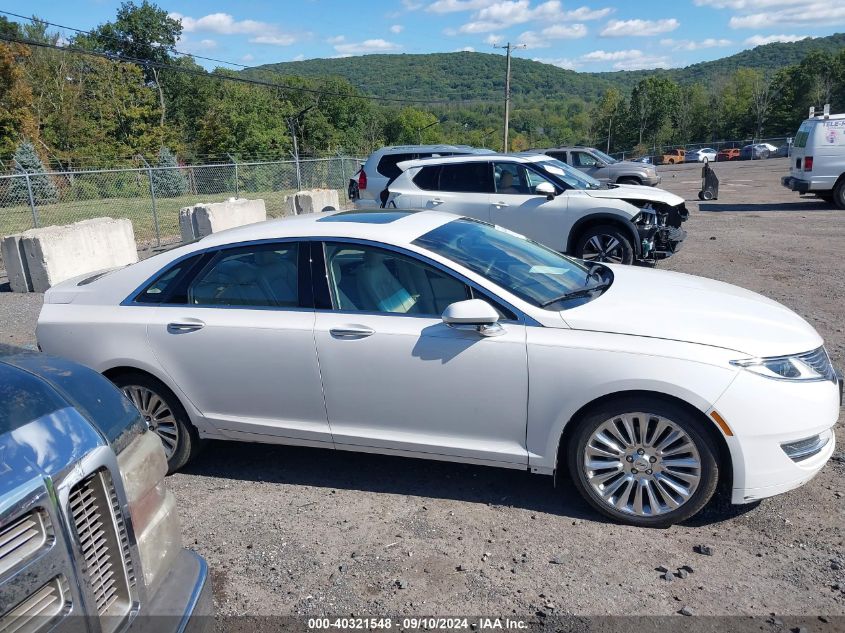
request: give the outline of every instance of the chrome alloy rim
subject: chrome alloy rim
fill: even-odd
[[[582,260],[618,263],[623,263],[624,253],[622,245],[618,239],[611,235],[602,234],[591,237],[585,245]]]
[[[128,397],[140,412],[151,430],[155,432],[160,438],[164,447],[167,459],[171,458],[177,447],[179,438],[179,432],[175,417],[169,406],[158,394],[146,387],[135,385],[127,385],[121,390]]]
[[[698,488],[701,478],[701,459],[698,451],[689,435],[675,423],[658,415],[645,413],[625,413],[606,420],[592,433],[586,445],[583,461],[583,471],[596,497],[611,508],[622,513],[645,517],[659,516],[676,510],[688,501]]]

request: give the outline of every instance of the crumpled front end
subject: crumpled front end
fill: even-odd
[[[682,224],[689,218],[689,213],[684,203],[673,206],[660,202],[637,200],[626,200],[639,208],[640,212],[633,220],[639,234],[641,251],[641,259],[654,261],[667,258],[679,251],[688,233],[682,228]]]

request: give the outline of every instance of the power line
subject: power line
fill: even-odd
[[[0,39],[21,44],[97,56],[116,61],[121,61],[145,66],[184,72],[198,76],[220,78],[288,90],[293,90],[326,96],[342,97],[401,103],[446,104],[458,102],[466,104],[475,103],[498,102],[498,99],[476,99],[438,100],[390,97],[385,97],[374,95],[355,95],[281,84],[276,84],[259,80],[250,80],[174,66],[150,60],[48,43],[29,39],[0,35]],[[79,34],[108,39],[122,43],[132,43],[131,41],[113,36],[99,34],[33,17],[29,17],[0,9],[1,14],[60,29],[72,31]],[[237,67],[247,70],[254,70],[271,73],[283,77],[295,77],[275,71],[181,51],[171,47],[165,47],[168,52],[183,56]]]

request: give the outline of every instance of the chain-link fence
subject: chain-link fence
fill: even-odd
[[[18,233],[31,228],[65,224],[97,217],[129,218],[133,224],[136,240],[140,244],[159,244],[179,238],[179,209],[202,202],[220,202],[232,197],[260,198],[265,200],[268,216],[278,217],[286,213],[285,197],[301,189],[325,188],[338,190],[341,202],[346,198],[348,182],[360,165],[360,159],[352,157],[334,157],[323,159],[305,159],[297,161],[253,162],[125,169],[82,170],[67,172],[20,172],[0,176],[0,236]]]
[[[771,157],[788,154],[792,139],[788,137],[770,137],[772,138],[737,140],[723,140],[708,142],[700,142],[684,144],[673,144],[649,146],[645,149],[641,148],[633,150],[611,153],[611,156],[620,160],[629,160],[648,156],[657,161],[664,155],[675,149],[682,149],[686,151],[695,151],[699,149],[709,148],[718,151],[734,148],[741,149],[747,145],[764,144],[769,144],[780,150],[780,154],[776,151],[771,152]],[[756,160],[760,158],[760,153],[750,152],[750,158]]]

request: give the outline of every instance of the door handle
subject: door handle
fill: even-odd
[[[434,205],[439,205],[444,203],[445,201],[442,199],[432,199],[431,202]]]
[[[506,203],[507,202],[501,201],[494,203],[494,205],[500,208],[506,207],[510,206]]]
[[[199,320],[194,321],[171,322],[167,326],[168,331],[172,333],[176,333],[191,332],[199,330],[204,327],[205,323]]]
[[[368,337],[374,334],[376,331],[368,327],[358,326],[353,327],[337,328],[331,328],[329,331],[334,338],[351,339],[359,339]]]

